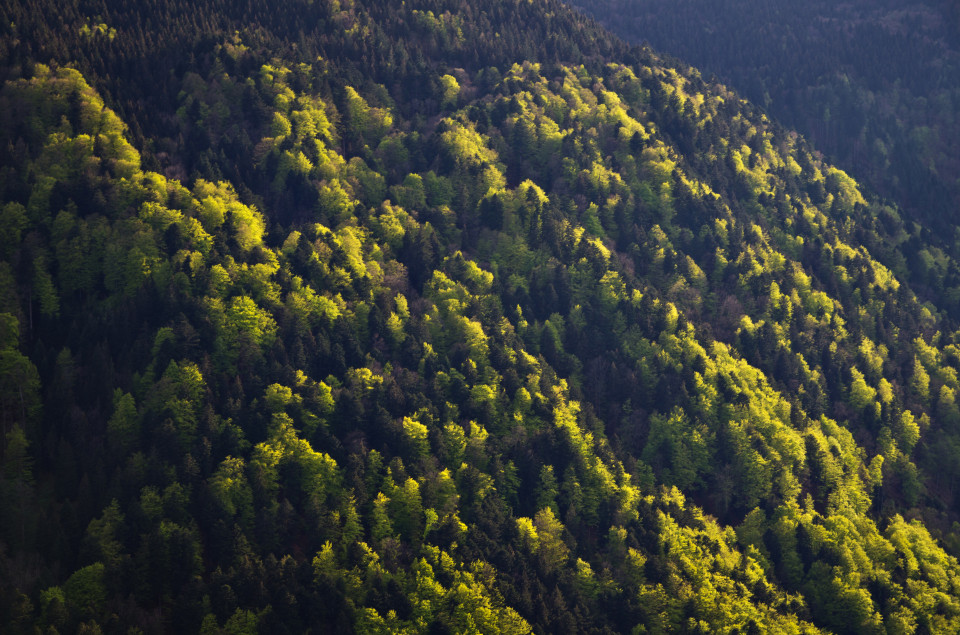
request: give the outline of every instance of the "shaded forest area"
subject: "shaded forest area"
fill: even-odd
[[[35,0],[0,7],[0,423],[0,622],[5,632],[505,632],[948,632],[960,629],[960,404],[960,277],[953,253],[927,241],[932,226],[866,191],[792,132],[696,69],[624,43],[560,3],[492,0],[473,7],[458,0],[138,3]]]

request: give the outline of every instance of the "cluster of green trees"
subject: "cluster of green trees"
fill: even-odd
[[[357,632],[949,632],[960,628],[957,503],[960,337],[955,304],[922,302],[910,288],[911,260],[920,259],[934,271],[953,271],[952,254],[921,244],[924,228],[862,191],[850,176],[824,162],[799,138],[694,70],[627,47],[557,3],[351,2],[237,7],[201,2],[195,11],[170,2],[162,28],[148,28],[157,15],[108,1],[96,10],[68,2],[59,22],[45,19],[31,2],[5,8],[0,99],[0,291],[0,623],[11,632],[53,631]],[[156,46],[172,63],[139,73],[139,54]]]
[[[909,279],[916,289],[934,300],[947,293],[956,298],[956,276],[926,262],[918,253],[932,244],[957,258],[954,211],[960,202],[960,173],[953,149],[960,140],[960,127],[956,119],[960,97],[957,87],[960,74],[957,6],[950,2],[924,0],[907,6],[894,1],[808,2],[721,0],[714,2],[682,1],[572,0],[568,3],[590,14],[628,41],[643,41],[731,84],[739,93],[772,113],[779,121],[801,132],[820,150],[875,191],[897,203],[911,219],[922,220],[928,232],[903,250],[912,265]]]

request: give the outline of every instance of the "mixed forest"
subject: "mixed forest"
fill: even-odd
[[[894,201],[913,218],[920,218],[931,232],[924,240],[946,250],[956,250],[955,224],[960,203],[960,164],[955,151],[960,137],[960,5],[948,0],[922,0],[906,3],[895,0],[858,0],[836,3],[815,0],[800,3],[781,0],[569,0],[629,41],[645,41],[658,50],[680,58],[708,74],[713,74],[786,125],[799,131],[821,152],[879,194]]]
[[[934,221],[824,160],[808,141],[693,67],[624,42],[557,0],[243,0],[11,0],[0,7],[0,624],[2,632],[405,633],[942,633],[960,631],[960,266]]]

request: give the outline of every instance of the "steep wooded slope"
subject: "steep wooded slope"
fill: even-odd
[[[949,631],[960,621],[960,592],[953,530],[960,360],[951,306],[922,305],[906,285],[904,248],[922,229],[904,225],[895,209],[866,198],[847,175],[819,160],[801,140],[697,72],[620,43],[556,3],[491,2],[481,6],[409,2],[172,5],[73,4],[56,13],[14,4],[4,42],[10,62],[0,100],[3,352],[2,615],[8,629],[211,630],[410,632]],[[924,252],[945,267],[955,266],[944,252]]]
[[[933,0],[905,3],[892,0],[858,0],[840,3],[745,0],[573,0],[569,3],[582,8],[629,41],[644,42],[717,76],[747,98],[763,106],[781,122],[802,132],[818,149],[873,190],[898,202],[907,217],[919,219],[934,230],[922,240],[957,255],[955,229],[960,198],[960,168],[955,150],[960,137],[956,116],[960,102],[960,10],[955,2]],[[919,266],[911,282],[922,287],[930,284],[925,270]]]

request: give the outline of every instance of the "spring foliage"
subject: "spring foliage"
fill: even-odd
[[[621,44],[554,3],[490,3],[474,13],[456,3],[356,2],[297,4],[316,24],[314,38],[295,39],[293,9],[253,6],[260,26],[238,29],[228,9],[197,25],[177,13],[158,36],[195,52],[152,87],[113,71],[143,48],[140,14],[117,9],[115,26],[63,34],[55,24],[36,28],[62,50],[44,66],[30,42],[2,41],[23,65],[10,65],[0,95],[0,142],[10,150],[0,172],[0,411],[4,439],[0,477],[0,612],[9,630],[125,628],[184,631],[470,632],[945,632],[960,629],[960,564],[954,511],[960,358],[954,312],[917,299],[902,275],[912,228],[790,133],[695,71]],[[136,110],[143,90],[156,91],[156,114]],[[41,19],[18,5],[21,24]],[[434,92],[413,90],[427,77]]]

